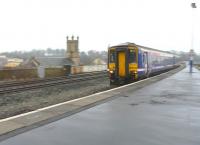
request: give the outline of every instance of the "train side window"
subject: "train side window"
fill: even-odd
[[[111,63],[115,62],[115,52],[114,51],[110,51],[110,60],[109,58],[110,62]]]
[[[136,55],[135,50],[131,49],[129,51],[129,63],[133,63],[136,62]]]

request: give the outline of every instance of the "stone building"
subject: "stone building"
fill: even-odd
[[[72,61],[74,65],[80,65],[80,61],[79,48],[79,38],[78,36],[76,40],[75,41],[74,36],[71,37],[71,41],[67,35],[67,48],[66,55],[67,59],[71,60]]]
[[[14,68],[19,67],[22,62],[23,62],[23,59],[15,58],[9,58],[8,57],[7,62],[4,66],[4,68]]]
[[[8,60],[6,56],[0,56],[0,69],[2,69],[7,62]]]
[[[28,59],[23,62],[20,66],[26,68],[33,68],[37,67],[52,68],[68,66],[76,66],[80,65],[80,58],[78,44],[79,37],[78,36],[76,40],[74,40],[74,36],[71,37],[71,40],[68,39],[68,35],[67,38],[67,45],[66,56],[64,57],[48,56],[50,57],[33,57]]]
[[[106,65],[107,63],[103,60],[99,58],[97,58],[93,60],[92,63],[94,65]]]
[[[61,68],[67,65],[73,65],[73,62],[71,60],[67,59],[64,57],[32,57],[28,59],[23,62],[20,66],[20,67],[25,68],[36,68],[40,67],[47,68]]]

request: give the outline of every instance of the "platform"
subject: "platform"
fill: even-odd
[[[43,126],[26,132],[7,139],[0,142],[0,145],[199,145],[200,143],[200,72],[195,69],[193,74],[188,73],[188,68],[185,69],[168,78],[142,88],[136,91],[132,91],[130,90],[125,93],[117,94],[116,99],[91,108],[65,118]]]

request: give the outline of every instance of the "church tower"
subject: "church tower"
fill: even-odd
[[[79,45],[79,38],[78,36],[76,40],[75,40],[73,35],[71,38],[71,39],[70,41],[68,35],[67,37],[67,46],[66,57],[71,60],[74,64],[75,65],[80,65],[80,61],[79,48],[78,43]]]

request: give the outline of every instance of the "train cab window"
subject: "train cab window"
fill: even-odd
[[[110,51],[110,56],[109,57],[110,63],[111,63],[115,62],[115,52],[114,51]]]
[[[135,50],[131,49],[129,51],[129,63],[133,63],[136,62],[136,54]]]

